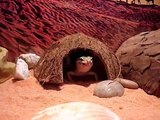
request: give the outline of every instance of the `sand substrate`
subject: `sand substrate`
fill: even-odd
[[[74,101],[84,101],[96,103],[104,106],[107,107],[120,116],[122,120],[159,120],[160,116],[160,99],[154,96],[149,95],[144,92],[143,90],[139,89],[134,90],[132,89],[125,89],[125,93],[122,97],[104,98],[99,98],[95,96],[93,96],[93,90],[96,84],[95,83],[89,84],[87,87],[86,84],[65,84],[61,86],[60,87],[51,85],[44,88],[40,85],[38,81],[33,77],[33,72],[30,73],[32,74],[29,79],[25,80],[17,81],[13,80],[12,78],[5,82],[1,84],[0,85],[0,120],[30,120],[33,115],[37,112],[44,109],[44,108],[62,103],[64,103]]]

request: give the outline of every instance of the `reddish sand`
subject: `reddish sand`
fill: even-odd
[[[51,86],[46,89],[43,88],[32,75],[29,79],[15,82],[13,79],[11,79],[2,84],[0,84],[0,111],[1,109],[0,116],[0,120],[30,120],[33,115],[37,112],[47,107],[58,104],[67,102],[76,101],[84,101],[97,103],[101,105],[105,106],[109,108],[120,116],[122,120],[159,120],[160,116],[160,100],[154,96],[147,95],[143,90],[139,89],[134,90],[130,89],[125,89],[125,93],[122,97],[104,98],[99,98],[95,96],[93,96],[93,91],[95,84],[91,84],[87,87],[86,87],[82,85],[70,84],[66,84],[62,86],[58,89],[59,88],[55,86]]]

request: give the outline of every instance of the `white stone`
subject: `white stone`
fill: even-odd
[[[17,58],[20,58],[24,60],[28,65],[29,70],[30,69],[35,67],[35,66],[38,62],[40,58],[41,57],[37,55],[32,53],[28,53],[26,54],[22,54]]]
[[[16,63],[16,66],[14,76],[13,74],[14,79],[27,79],[29,76],[29,72],[27,63],[22,59],[19,58]]]

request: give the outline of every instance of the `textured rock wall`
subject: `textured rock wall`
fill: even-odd
[[[8,49],[9,51],[9,60],[14,61],[17,56],[22,53],[30,52],[34,52],[38,54],[42,54],[44,49],[48,48],[54,42],[67,35],[72,34],[78,32],[82,32],[85,34],[99,39],[110,47],[114,51],[118,48],[120,44],[128,38],[140,32],[141,31],[145,31],[151,29],[157,29],[160,25],[160,7],[158,6],[153,7],[130,5],[126,6],[126,4],[117,4],[113,1],[105,0],[0,0],[0,45]]]

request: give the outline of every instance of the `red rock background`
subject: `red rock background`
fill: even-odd
[[[9,51],[9,60],[14,61],[17,56],[22,53],[30,52],[34,52],[38,54],[42,54],[44,49],[48,48],[53,43],[66,35],[75,33],[82,32],[88,35],[98,38],[110,47],[114,52],[119,47],[121,43],[130,37],[140,32],[150,30],[154,30],[160,28],[160,6],[138,5],[126,5],[124,1],[118,4],[114,1],[106,0],[0,0],[0,46],[7,48]]]

